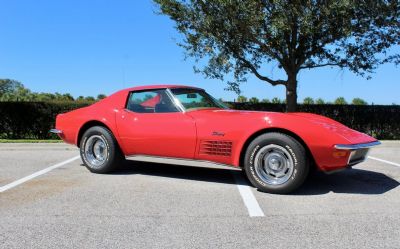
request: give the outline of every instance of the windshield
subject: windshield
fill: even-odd
[[[181,103],[186,110],[202,109],[213,108],[217,108],[228,109],[225,105],[208,94],[203,90],[199,89],[181,88],[177,88],[175,89],[170,89],[171,91],[174,95]]]

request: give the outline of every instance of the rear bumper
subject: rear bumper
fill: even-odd
[[[369,149],[373,147],[381,144],[381,142],[377,141],[373,141],[375,142],[356,144],[347,145],[343,144],[338,144],[334,146],[336,150],[342,150],[347,151],[350,153],[349,154],[346,167],[347,166],[352,166],[362,162],[366,160],[369,150]]]
[[[56,134],[61,134],[64,132],[62,130],[56,129],[52,129],[48,132]]]

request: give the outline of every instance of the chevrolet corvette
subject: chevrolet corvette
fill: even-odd
[[[200,88],[177,85],[153,85],[124,89],[90,106],[57,115],[55,129],[51,130],[67,143],[73,144],[79,147],[82,160],[88,170],[94,173],[109,173],[128,159],[132,160],[182,165],[220,165],[241,168],[252,184],[261,191],[280,194],[290,193],[301,186],[311,169],[315,168],[325,172],[331,172],[347,168],[364,161],[370,148],[381,143],[372,137],[351,129],[340,123],[326,117],[309,113],[285,113],[232,110]]]

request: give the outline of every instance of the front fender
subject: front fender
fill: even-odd
[[[263,132],[280,131],[290,134],[295,134],[308,148],[317,166],[322,170],[326,171],[333,170],[347,166],[350,151],[346,151],[342,153],[337,153],[336,144],[350,144],[367,143],[376,141],[377,140],[367,135],[351,129],[336,121],[319,115],[304,113],[293,113],[289,114],[279,113],[266,113],[264,118],[265,122],[264,127],[256,130],[244,140],[239,142],[239,146],[245,151],[245,146],[254,136]],[[235,156],[234,162],[235,166],[240,164],[240,154]]]

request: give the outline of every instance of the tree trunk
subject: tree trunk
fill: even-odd
[[[287,82],[286,89],[286,111],[289,112],[295,112],[297,108],[297,79],[296,75],[289,75]]]

